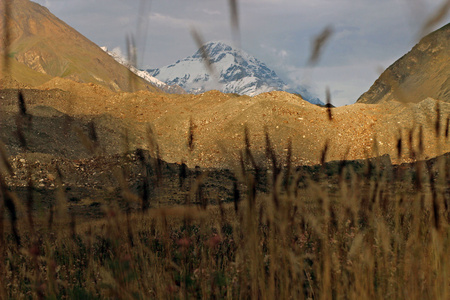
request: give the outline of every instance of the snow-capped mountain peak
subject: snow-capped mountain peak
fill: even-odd
[[[289,88],[277,75],[274,71],[270,69],[261,61],[242,50],[233,47],[221,41],[207,42],[194,54],[176,62],[176,63],[157,69],[148,69],[147,72],[151,75],[168,84],[175,84],[180,86],[185,89],[188,93],[199,93],[214,89],[219,90],[225,93],[234,93],[245,95],[254,96],[261,93],[279,90],[287,91]],[[304,99],[315,104],[322,104],[319,99],[312,97],[307,97],[303,96]],[[205,52],[211,68],[207,68],[204,60]]]

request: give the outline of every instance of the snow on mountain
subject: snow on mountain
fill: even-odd
[[[182,94],[186,93],[180,86],[167,84],[150,75],[147,71],[141,70],[138,69],[125,58],[123,56],[119,48],[110,51],[105,47],[101,47],[101,49],[111,56],[118,62],[126,67],[135,74],[159,88],[163,91],[167,93]]]
[[[210,65],[213,72],[210,74],[205,66],[201,48],[193,55],[177,61],[176,63],[157,69],[150,69],[146,70],[149,74],[170,85],[176,84],[184,88],[187,92],[196,94],[215,89],[225,93],[234,93],[252,96],[265,92],[275,91],[276,90],[293,92],[277,75],[274,71],[270,69],[262,62],[242,50],[236,49],[222,42],[209,42],[202,46],[210,61]],[[294,92],[301,94],[304,99],[314,104],[323,104],[319,99],[311,95],[306,89]]]

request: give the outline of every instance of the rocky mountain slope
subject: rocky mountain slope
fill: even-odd
[[[11,42],[11,68],[23,66],[23,77],[34,73],[51,79],[38,86],[39,76],[33,84],[34,88],[23,92],[23,97],[33,121],[19,112],[20,103],[17,89],[26,87],[10,78],[1,81],[16,88],[0,92],[0,137],[9,155],[40,153],[74,159],[90,157],[99,154],[84,148],[92,144],[89,139],[99,143],[100,154],[113,155],[137,149],[147,149],[151,155],[170,163],[186,162],[190,167],[217,168],[235,168],[245,153],[246,132],[254,160],[259,164],[268,164],[267,154],[272,147],[279,163],[285,163],[289,152],[293,165],[311,165],[326,161],[349,159],[362,159],[389,154],[393,162],[398,163],[437,156],[450,150],[449,131],[450,103],[441,103],[438,109],[438,99],[429,98],[415,103],[403,103],[393,100],[371,105],[361,103],[337,108],[327,108],[314,105],[295,95],[280,91],[261,93],[253,97],[216,91],[194,94],[175,95],[156,92],[156,88],[131,93],[114,91],[114,87],[105,83],[108,77],[93,83],[79,83],[75,71],[80,71],[80,76],[100,76],[99,70],[110,71],[112,76],[116,66],[118,74],[136,75],[118,63],[109,55],[94,45],[52,16],[43,8],[25,0],[14,0],[15,10]],[[434,64],[434,59],[441,63],[442,69],[435,68],[441,75],[428,83],[443,95],[440,89],[449,77],[442,75],[447,66],[442,60],[448,55],[443,47],[448,29],[447,25],[425,46],[418,46],[416,50]],[[223,44],[216,44],[218,56],[211,56],[214,66],[229,66],[223,76],[238,79],[240,73],[259,67],[255,65],[243,69],[235,60],[245,55],[236,56]],[[415,68],[422,60],[416,62],[405,67],[392,67],[403,80],[399,84],[410,83],[411,78],[428,71]],[[260,66],[259,71],[273,79],[271,71]],[[99,52],[97,59],[85,53],[88,49]],[[54,69],[64,73],[66,78],[53,77]],[[88,63],[83,58],[92,63],[92,72],[87,71]],[[185,61],[178,64],[188,66],[194,61]],[[35,13],[26,15],[27,9],[36,9]],[[197,70],[204,72],[204,65],[197,65]],[[65,41],[72,49],[62,48]],[[23,60],[28,54],[33,60]],[[74,35],[74,41],[65,40]],[[144,80],[135,79],[136,84]],[[188,148],[189,137],[192,144]],[[193,79],[187,76],[186,82]],[[260,87],[268,87],[261,83]]]
[[[274,71],[270,69],[262,62],[245,52],[234,48],[222,42],[208,42],[193,55],[180,60],[173,64],[159,69],[148,69],[149,74],[170,85],[176,84],[182,87],[190,93],[198,94],[210,90],[218,90],[224,93],[234,93],[242,95],[254,96],[264,92],[288,90],[292,92],[300,93],[304,99],[315,104],[323,104],[319,99],[313,96],[305,90],[299,91],[289,90],[289,88],[277,75]],[[209,72],[206,67],[203,56],[203,51],[206,53],[210,61],[210,65],[213,72]]]
[[[24,127],[26,137],[31,135],[28,153],[48,151],[55,156],[59,150],[62,156],[75,157],[85,157],[83,139],[77,134],[67,134],[63,114],[75,119],[84,118],[82,123],[87,125],[91,119],[102,135],[107,135],[98,139],[104,153],[111,154],[138,148],[147,149],[155,156],[157,148],[161,159],[171,163],[185,162],[191,167],[199,166],[203,168],[235,168],[239,162],[241,153],[245,153],[245,127],[248,131],[250,144],[255,160],[261,165],[267,163],[266,131],[280,163],[285,162],[290,140],[292,144],[291,160],[294,165],[309,165],[321,163],[322,157],[327,161],[347,159],[363,159],[389,153],[394,163],[408,162],[417,158],[426,159],[450,151],[450,142],[446,133],[447,119],[450,115],[450,104],[445,102],[440,105],[438,120],[436,109],[437,101],[430,98],[415,104],[392,101],[374,105],[357,104],[331,109],[331,120],[327,108],[311,104],[294,95],[284,92],[271,92],[252,97],[211,91],[198,95],[187,94],[183,95],[155,93],[144,91],[133,93],[115,93],[105,88],[92,84],[83,84],[57,78],[37,88],[41,91],[32,95],[24,94],[30,112],[51,118],[36,118],[36,127]],[[15,114],[18,110],[16,98],[5,93],[4,98],[12,97],[10,101],[0,106],[4,134],[1,139],[11,154],[20,154],[20,141],[16,135]],[[189,151],[188,144],[189,131],[193,134],[193,147]],[[39,122],[51,123],[53,117],[55,126],[41,126]],[[66,137],[79,146],[64,146],[67,142]],[[439,119],[441,129],[436,136],[436,123]],[[53,107],[56,111],[43,109],[42,106]],[[71,148],[80,153],[71,154]],[[65,91],[56,93],[55,89]],[[398,147],[399,140],[403,146]]]
[[[385,70],[368,91],[362,95],[357,101],[359,103],[376,103],[393,100],[416,103],[429,97],[443,101],[450,102],[450,23],[440,29],[433,32],[425,37],[406,54]]]
[[[78,82],[90,82],[102,85],[114,91],[127,91],[143,89],[153,91],[159,90],[151,84],[139,77],[117,62],[100,48],[68,25],[56,17],[46,8],[28,0],[0,0],[0,18],[6,18],[10,34],[8,53],[4,53],[5,49],[0,50],[1,56],[5,55],[9,58],[10,76],[20,82],[34,86],[41,84],[54,77],[61,77],[71,79]],[[4,1],[10,1],[11,13],[6,17],[4,9]],[[5,36],[4,22],[0,22],[0,35]]]

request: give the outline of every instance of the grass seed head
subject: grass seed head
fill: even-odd
[[[194,142],[194,133],[195,125],[191,116],[189,124],[188,139],[188,148],[191,153],[193,151],[195,146]]]
[[[325,144],[322,150],[320,160],[320,164],[323,165],[325,164],[326,158],[328,151],[329,146],[329,142],[330,141],[326,140]]]
[[[326,43],[332,35],[334,30],[332,26],[329,25],[323,29],[322,32],[317,35],[314,39],[312,44],[312,48],[311,55],[309,59],[309,63],[310,65],[314,65],[318,62],[321,55],[324,47]]]
[[[402,157],[402,133],[400,129],[399,131],[399,135],[397,139],[396,147],[397,151],[397,157],[400,158]]]
[[[333,120],[332,109],[331,99],[331,95],[329,87],[327,87],[326,90],[326,106],[327,110],[328,120],[331,121]]]
[[[450,117],[447,117],[446,121],[445,132],[445,137],[448,138],[449,134],[450,121]]]
[[[440,105],[439,101],[440,100],[436,101],[436,112],[435,129],[435,133],[436,137],[438,137],[440,136],[441,122]]]

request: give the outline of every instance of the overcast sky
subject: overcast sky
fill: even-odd
[[[326,87],[331,89],[332,103],[339,106],[354,103],[363,92],[367,91],[383,70],[411,49],[417,42],[417,35],[424,22],[443,5],[444,0],[239,0],[238,4],[240,37],[240,46],[247,52],[265,63],[287,83],[292,86],[300,85],[309,86],[309,90],[324,100]],[[236,39],[232,33],[228,0],[42,0],[34,0],[48,8],[51,12],[97,44],[112,49],[119,47],[126,53],[125,42],[127,34],[135,37],[138,48],[138,68],[155,68],[165,66],[194,53],[198,49],[191,35],[192,27],[202,34],[204,41],[219,40],[235,43]],[[319,61],[314,68],[306,68],[311,51],[311,41],[329,25],[333,27],[333,33],[325,45]],[[437,29],[450,21],[449,15],[432,28]]]

